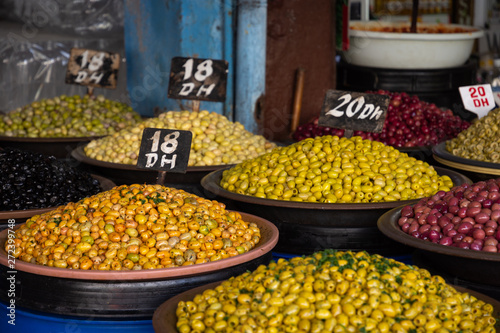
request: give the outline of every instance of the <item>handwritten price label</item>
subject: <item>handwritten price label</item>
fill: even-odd
[[[459,90],[462,100],[465,109],[474,113],[476,113],[479,119],[487,115],[489,111],[495,108],[495,102],[492,90],[490,84],[479,85],[467,86],[459,87]]]
[[[376,94],[368,94],[356,92],[329,90],[326,93],[322,110],[319,117],[318,124],[321,126],[340,128],[347,130],[358,130],[377,133],[382,131],[383,125],[387,114],[387,110],[389,102],[389,96]]]
[[[223,60],[204,59],[194,58],[172,57],[168,94],[168,98],[184,99],[201,100],[217,102],[224,102],[226,97],[226,91],[228,68],[228,62]]]
[[[189,158],[192,139],[192,131],[177,130],[153,128],[144,128],[138,159],[137,167],[141,168],[180,173],[186,173]]]
[[[112,53],[101,51],[85,49],[72,48],[71,51],[66,74],[65,82],[69,84],[75,84],[93,87],[98,87],[116,89],[118,72],[120,60],[120,55],[116,53]]]

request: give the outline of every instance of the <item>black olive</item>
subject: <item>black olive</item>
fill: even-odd
[[[76,202],[81,199],[95,194],[101,191],[98,181],[92,178],[89,174],[51,156],[9,148],[0,149],[0,211],[50,207],[62,205],[72,201]]]

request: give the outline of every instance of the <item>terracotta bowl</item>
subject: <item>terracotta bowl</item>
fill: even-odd
[[[275,223],[280,232],[280,238],[275,251],[287,253],[308,254],[324,249],[333,248],[341,250],[363,250],[384,255],[406,254],[411,249],[388,238],[377,229],[377,220],[382,214],[395,207],[405,204],[417,203],[417,199],[413,200],[392,202],[366,203],[315,203],[297,202],[265,199],[236,193],[225,190],[219,185],[224,170],[218,170],[209,174],[202,179],[201,184],[206,190],[218,196],[216,200],[234,206],[239,210],[261,216]],[[435,166],[436,171],[441,175],[448,175],[456,185],[467,183],[472,184],[471,180],[457,172]]]
[[[0,282],[0,289],[8,290],[8,272],[15,268],[17,285],[16,294],[16,306],[49,313],[82,317],[139,319],[140,318],[150,318],[157,307],[167,299],[191,288],[211,282],[220,281],[267,263],[273,258],[271,252],[278,240],[278,229],[267,220],[250,214],[241,213],[243,220],[250,222],[255,222],[261,230],[261,241],[255,248],[246,253],[218,261],[194,265],[160,269],[121,271],[91,271],[56,268],[29,263],[16,259],[8,258],[4,245],[10,229],[0,232],[0,276],[4,277]],[[0,300],[7,302],[7,293],[1,293]]]
[[[93,159],[84,154],[84,146],[79,146],[71,152],[71,156],[78,161],[84,164],[94,173],[100,174],[113,180],[117,185],[139,183],[156,183],[158,175],[157,171],[150,170],[139,168],[134,165],[106,162]],[[188,167],[185,174],[179,173],[166,173],[165,179],[163,185],[176,188],[183,189],[197,195],[206,197],[205,193],[200,185],[201,179],[210,172],[220,169],[228,167],[228,165],[217,165],[215,166],[196,166]]]
[[[500,164],[463,158],[452,154],[446,150],[446,143],[443,142],[432,148],[433,156],[436,161],[446,166],[468,175],[474,182],[494,178],[500,177]]]
[[[9,220],[15,220],[15,224],[22,224],[28,219],[35,215],[38,215],[52,210],[58,207],[48,207],[46,208],[30,209],[10,211],[0,211],[0,231],[6,228],[8,225]],[[92,174],[92,178],[99,180],[100,186],[103,191],[109,190],[116,186],[116,184],[107,178]]]
[[[459,278],[466,281],[470,281],[490,286],[500,287],[500,253],[494,253],[464,249],[437,244],[413,237],[402,231],[397,223],[401,215],[401,211],[402,207],[397,207],[387,212],[380,217],[377,224],[379,229],[383,234],[397,242],[417,249],[419,253],[420,262],[425,263],[426,268],[435,268],[440,272],[450,276]]]
[[[178,332],[176,328],[177,317],[175,313],[177,305],[180,301],[185,301],[192,300],[196,294],[200,293],[207,289],[212,288],[220,284],[220,282],[216,282],[189,290],[174,297],[161,304],[161,306],[154,312],[153,319],[153,327],[156,333],[176,333]],[[493,305],[495,317],[497,317],[500,313],[500,302],[485,295],[459,286],[454,286],[459,292],[467,292],[484,301]]]
[[[95,139],[103,137],[101,136],[65,138],[42,138],[20,137],[16,137],[0,136],[0,146],[5,147],[9,147],[38,152],[43,154],[55,156],[57,158],[69,158],[72,152],[78,145],[85,144]]]

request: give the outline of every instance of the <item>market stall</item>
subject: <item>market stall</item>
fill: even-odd
[[[49,3],[34,0],[23,2],[7,1],[0,10],[7,23],[0,26],[0,54],[5,59],[0,66],[0,205],[0,331],[161,332],[418,332],[495,332],[499,327],[500,182],[500,108],[495,99],[495,70],[484,76],[484,38],[488,37],[488,53],[494,49],[492,33],[481,19],[479,25],[458,15],[455,1],[319,1],[315,7],[306,1],[171,1],[166,3],[123,1]],[[490,11],[498,13],[497,3],[490,2]]]

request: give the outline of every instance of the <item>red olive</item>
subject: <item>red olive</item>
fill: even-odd
[[[484,239],[486,235],[484,230],[476,228],[473,231],[473,238],[476,240],[482,240]]]
[[[491,252],[498,252],[498,248],[495,246],[491,245],[487,245],[482,248],[482,251]]]
[[[453,242],[453,241],[451,237],[443,237],[439,242],[439,244],[449,246],[454,243]]]
[[[480,212],[474,216],[474,218],[475,222],[480,223],[485,223],[490,220],[490,215],[484,212]]]

